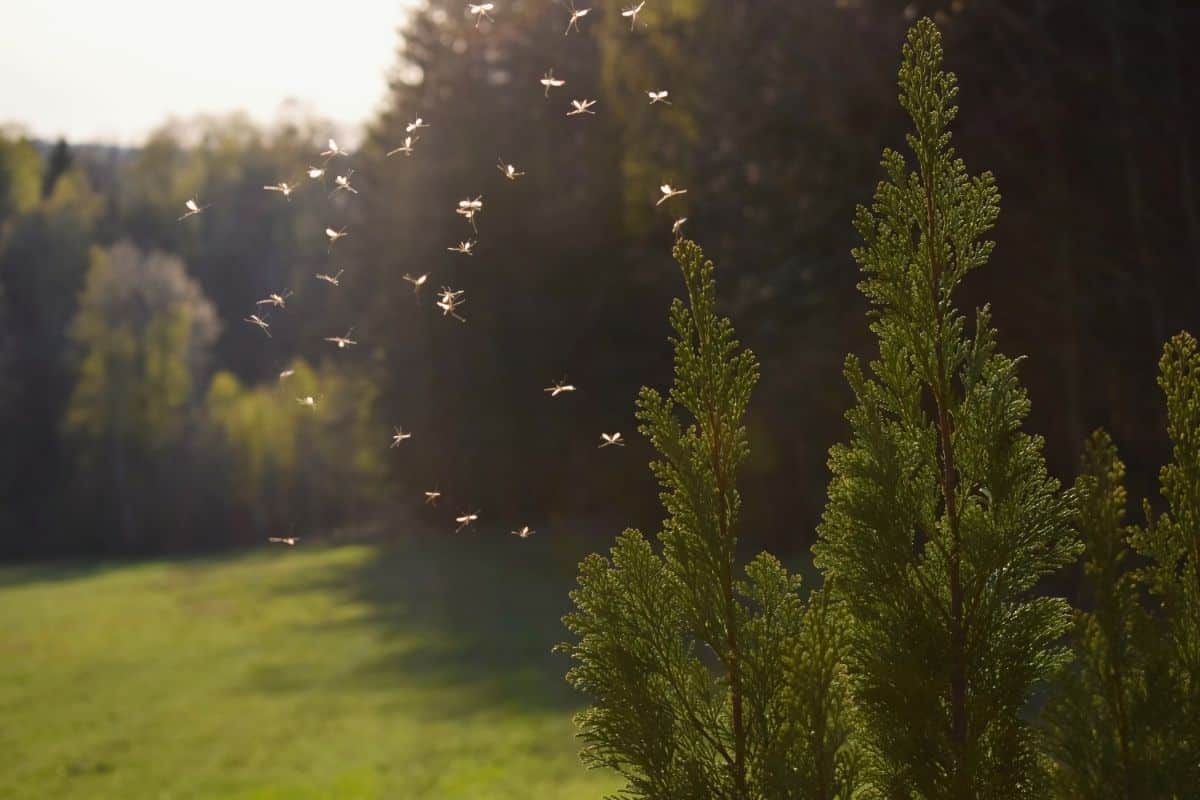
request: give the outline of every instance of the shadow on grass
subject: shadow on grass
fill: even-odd
[[[401,686],[442,693],[435,705],[438,717],[517,707],[523,711],[566,710],[580,706],[585,700],[566,685],[564,678],[570,659],[550,651],[568,636],[560,618],[570,609],[569,591],[574,587],[578,562],[589,552],[609,549],[612,535],[543,530],[523,541],[502,531],[484,529],[456,534],[448,531],[407,534],[374,546],[368,558],[333,571],[310,572],[292,588],[301,592],[319,590],[361,609],[350,619],[318,623],[316,632],[331,627],[372,625],[383,639],[380,653],[356,664],[352,674],[343,676],[347,688],[385,690]],[[254,690],[283,691],[308,689],[299,673],[277,674],[256,675]]]

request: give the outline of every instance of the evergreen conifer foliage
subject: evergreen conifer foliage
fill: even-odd
[[[998,218],[999,196],[992,174],[970,175],[949,144],[958,86],[953,75],[943,70],[939,32],[927,18],[909,30],[899,74],[900,100],[916,128],[906,139],[917,160],[911,172],[903,155],[889,148],[882,157],[887,179],[879,184],[872,207],[860,207],[855,222],[864,244],[853,252],[865,275],[860,287],[870,301],[880,355],[867,372],[853,356],[844,369],[857,401],[847,415],[852,440],[831,450],[832,483],[815,553],[850,617],[847,658],[874,788],[888,798],[958,799],[1044,797],[1042,767],[1033,732],[1021,715],[1036,685],[1054,672],[1065,657],[1056,641],[1070,626],[1069,608],[1062,600],[1033,594],[1037,581],[1073,560],[1078,549],[1071,525],[1073,501],[1046,472],[1041,439],[1021,431],[1030,404],[1017,378],[1018,360],[999,354],[987,307],[977,310],[972,335],[953,298],[965,275],[987,262],[994,244],[983,238]]]
[[[582,562],[572,612],[563,620],[577,641],[560,646],[576,660],[567,680],[594,702],[577,716],[586,764],[612,768],[628,780],[623,796],[650,798],[850,798],[854,789],[853,763],[847,743],[848,705],[839,668],[841,639],[829,631],[836,609],[831,602],[820,602],[807,612],[799,595],[799,580],[765,553],[739,571],[735,554],[739,503],[735,473],[749,451],[743,418],[759,371],[754,354],[739,348],[730,321],[716,315],[714,269],[694,243],[682,240],[673,250],[685,278],[688,302],[677,299],[670,309],[675,365],[674,385],[666,395],[644,387],[637,401],[640,429],[660,455],[650,466],[660,482],[667,515],[660,534],[661,554],[635,529],[622,533],[608,558],[595,554]]]

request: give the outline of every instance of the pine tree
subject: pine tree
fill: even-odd
[[[695,244],[683,240],[673,251],[685,278],[688,302],[676,299],[669,312],[674,338],[675,381],[667,396],[645,387],[637,398],[640,429],[660,455],[650,466],[660,482],[667,516],[660,534],[661,556],[638,530],[624,531],[607,558],[593,554],[582,563],[572,611],[564,621],[578,641],[560,646],[577,662],[567,675],[571,685],[593,697],[593,705],[578,715],[585,764],[613,768],[627,780],[625,796],[648,798],[850,798],[855,790],[852,752],[846,743],[849,708],[843,692],[835,605],[823,599],[807,612],[799,594],[799,580],[770,555],[760,554],[738,575],[736,552],[739,505],[736,472],[749,451],[743,418],[759,370],[753,353],[740,349],[729,320],[716,315],[714,269]]]
[[[1133,547],[1151,563],[1141,571],[1142,580],[1158,604],[1158,613],[1166,634],[1160,638],[1164,648],[1161,696],[1166,698],[1159,710],[1166,718],[1166,730],[1161,740],[1166,750],[1161,771],[1169,784],[1168,797],[1192,797],[1200,786],[1200,666],[1200,348],[1192,335],[1180,332],[1165,347],[1160,363],[1159,384],[1165,395],[1169,436],[1173,444],[1173,461],[1160,471],[1160,485],[1168,509],[1157,517],[1148,503],[1144,503],[1147,526],[1132,537]]]
[[[1127,496],[1123,483],[1126,470],[1109,435],[1097,430],[1085,445],[1081,473],[1075,485],[1078,502],[1076,525],[1085,542],[1084,562],[1085,584],[1092,611],[1077,613],[1073,648],[1075,664],[1061,675],[1045,715],[1050,752],[1055,758],[1055,794],[1065,800],[1126,800],[1165,796],[1161,780],[1161,736],[1158,730],[1164,709],[1154,705],[1167,695],[1154,683],[1156,642],[1128,563],[1130,552],[1128,538],[1135,528],[1125,523]]]
[[[900,101],[916,128],[906,139],[917,160],[911,173],[901,153],[886,149],[881,162],[889,179],[879,184],[873,205],[858,211],[855,226],[865,243],[853,252],[866,276],[859,286],[869,300],[880,353],[867,375],[857,359],[849,357],[844,371],[858,402],[847,414],[853,438],[831,450],[832,483],[816,549],[817,562],[834,585],[850,616],[847,662],[863,726],[871,782],[887,798],[951,799],[1044,797],[1044,771],[1035,736],[1023,714],[1032,693],[1065,659],[1057,641],[1070,626],[1069,608],[1062,600],[1034,595],[1035,584],[1077,556],[1077,544],[1071,529],[1072,500],[1046,472],[1041,439],[1020,430],[1030,404],[1017,379],[1018,360],[999,354],[987,306],[976,311],[973,336],[954,304],[954,293],[968,273],[986,263],[994,245],[983,238],[998,217],[999,194],[991,173],[971,177],[951,147],[948,127],[956,115],[956,80],[942,69],[942,49],[937,28],[926,18],[909,30],[899,74]]]

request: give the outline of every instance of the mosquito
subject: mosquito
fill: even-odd
[[[595,105],[597,101],[584,99],[585,100],[572,100],[571,104],[574,110],[567,112],[567,116],[586,114],[596,114],[589,109]]]
[[[536,533],[534,530],[525,525],[520,529],[511,531],[511,535],[524,539],[528,538]]]
[[[572,384],[566,383],[564,379],[556,382],[552,386],[544,388],[544,392],[548,393],[552,397],[556,397],[563,393],[574,392],[578,389]]]
[[[340,286],[339,280],[341,275],[344,273],[344,270],[339,270],[335,275],[331,276],[330,275],[321,273],[315,274],[315,278],[326,282],[334,286]]]
[[[667,200],[673,197],[688,193],[687,190],[681,190],[675,189],[668,184],[664,184],[659,187],[662,194],[662,196],[655,204],[656,207],[660,205]]]
[[[323,177],[325,173],[325,169],[311,166],[308,166],[307,173],[308,177],[315,180]]]
[[[179,217],[177,221],[181,221],[195,215],[199,214],[209,207],[209,205],[199,206],[194,198],[185,201],[186,213]]]
[[[469,526],[478,520],[480,511],[478,511],[471,513],[465,513],[455,518],[455,520],[459,525],[455,532],[457,533]]]
[[[478,231],[475,222],[475,215],[483,209],[482,195],[473,199],[469,199],[459,201],[456,213],[462,216],[471,223],[473,230]]]
[[[459,290],[453,290],[443,286],[439,293],[439,299],[436,306],[443,311],[443,316],[452,316],[462,322],[466,322],[465,318],[456,313],[456,309],[466,302],[463,296],[465,291]]]
[[[294,546],[301,540],[300,537],[291,536],[289,537],[269,537],[268,541],[271,543],[275,543],[284,544],[288,546]]]
[[[401,427],[395,427],[390,448],[395,448],[405,440],[411,438],[413,434],[403,432]]]
[[[328,237],[331,251],[333,245],[340,239],[348,235],[345,231],[345,229],[338,231],[328,227],[325,230],[325,235]]]
[[[326,338],[323,340],[336,344],[339,349],[343,349],[348,346],[357,344],[357,341],[353,340],[350,337],[353,331],[352,327],[345,336],[324,337]]]
[[[338,156],[349,156],[349,152],[341,148],[333,138],[328,139],[328,149],[320,153],[321,156],[325,157],[326,162]]]
[[[411,134],[420,129],[430,127],[429,125],[424,123],[422,117],[417,117],[413,122],[406,125],[406,133]]]
[[[339,175],[335,177],[335,189],[329,194],[334,194],[339,191],[345,190],[353,194],[358,194],[358,191],[350,184],[350,179],[354,173],[353,168],[344,175]]]
[[[475,245],[475,240],[464,240],[454,247],[448,247],[447,250],[451,252],[455,252],[469,256],[473,254],[473,248]]]
[[[425,500],[424,499],[425,504],[436,507],[437,501],[441,496],[441,492],[437,490],[424,492]]]
[[[279,379],[284,380],[291,377],[295,374],[295,369],[287,369],[279,372]]]
[[[582,9],[575,8],[574,4],[574,0],[571,0],[571,5],[569,9],[571,17],[564,32],[564,36],[568,35],[573,27],[577,33],[581,32],[578,21],[584,17],[589,13],[590,9],[586,8]]]
[[[277,184],[264,186],[264,190],[281,193],[290,203],[290,196],[298,187],[285,181]]]
[[[309,395],[304,397],[296,398],[298,404],[310,408],[315,408],[317,404],[317,400],[313,396]]]
[[[675,220],[672,225],[672,233],[677,239],[682,238],[682,228],[689,218],[685,217],[682,217]]]
[[[631,31],[634,30],[638,16],[645,4],[645,0],[635,5],[625,9],[621,12],[621,16],[626,17],[631,19]]]
[[[515,165],[506,163],[502,159],[498,159],[498,168],[507,180],[514,181],[519,177],[524,176],[525,172],[516,170]]]
[[[468,12],[476,17],[475,26],[478,29],[483,17],[491,21],[495,22],[488,12],[494,10],[494,3],[488,3],[476,4],[472,3],[468,4]]]
[[[550,88],[557,88],[566,84],[565,80],[561,79],[555,78],[553,69],[552,68],[540,79],[540,83],[545,87],[544,95],[547,99]]]
[[[270,338],[271,336],[268,323],[257,315],[253,314],[243,319],[244,321],[257,326]]]
[[[666,90],[661,90],[657,91],[648,91],[647,94],[649,96],[651,105],[658,103],[661,103],[671,105],[670,101],[666,99],[670,93]]]
[[[404,153],[406,157],[411,156],[413,152],[413,146],[420,137],[407,136],[402,146],[394,149],[386,153],[386,157],[390,157],[398,153]]]
[[[603,441],[599,446],[601,448],[612,446],[624,446],[625,443],[620,432],[615,432],[610,434],[601,432],[601,437]]]
[[[287,299],[292,294],[289,290],[281,294],[277,293],[270,293],[266,298],[256,301],[256,305],[270,305],[274,307],[285,308]]]
[[[429,274],[427,273],[414,277],[406,273],[402,277],[402,279],[414,286],[414,294],[419,297],[420,291],[429,278]]]

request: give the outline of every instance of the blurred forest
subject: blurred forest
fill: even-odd
[[[239,116],[169,121],[137,149],[32,141],[10,128],[0,141],[0,556],[198,550],[391,518],[406,506],[439,520],[478,506],[493,523],[568,525],[580,521],[653,526],[659,517],[646,446],[633,435],[633,398],[639,385],[665,386],[671,377],[664,308],[681,290],[669,250],[674,216],[718,264],[722,304],[764,365],[750,420],[752,456],[744,480],[745,529],[756,544],[792,552],[808,545],[825,498],[827,447],[846,434],[842,414],[851,401],[839,370],[846,352],[866,353],[869,337],[851,256],[853,207],[872,196],[880,150],[905,130],[895,98],[895,53],[913,17],[932,14],[944,32],[949,67],[972,97],[957,123],[957,149],[995,173],[1004,199],[992,269],[971,277],[970,300],[991,300],[1004,351],[1031,355],[1022,368],[1052,470],[1069,479],[1088,431],[1105,425],[1128,462],[1132,496],[1148,495],[1167,448],[1154,366],[1163,342],[1181,327],[1200,333],[1200,53],[1200,8],[1175,0],[742,0],[652,0],[633,29],[611,1],[586,17],[581,35],[563,36],[567,12],[543,0],[513,0],[477,30],[459,0],[429,0],[403,24],[388,102],[349,159],[358,196],[303,177],[334,128],[326,120],[288,115],[264,129]],[[445,251],[471,232],[451,211],[457,200],[482,193],[486,201],[473,258]],[[431,291],[442,284],[466,290],[465,325],[440,315]],[[269,317],[271,337],[242,321],[270,291],[294,293]],[[416,115],[428,121],[411,157],[388,156]],[[596,98],[596,117],[564,117],[570,98]],[[598,451],[599,431],[624,430],[631,447]],[[662,181],[690,190],[667,207],[653,208]],[[566,376],[580,392],[550,401],[541,389]],[[360,345],[341,351],[322,340],[352,327]],[[303,184],[289,202],[262,187],[284,180]],[[568,84],[545,97],[539,79],[550,68]],[[212,207],[180,223],[184,201],[193,196]],[[388,449],[393,424],[415,432],[399,449]],[[511,183],[496,169],[498,156],[527,174]],[[351,233],[330,251],[322,231],[328,225]],[[648,105],[646,91],[666,88],[672,105]],[[432,273],[420,296],[401,276]],[[422,491],[442,490],[443,507],[423,507]],[[345,270],[338,288],[312,276]],[[305,394],[320,398],[315,410],[296,404]]]

